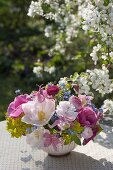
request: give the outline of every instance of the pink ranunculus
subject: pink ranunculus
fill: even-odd
[[[57,94],[58,94],[59,90],[60,90],[58,86],[56,85],[51,85],[47,87],[47,94],[51,96],[51,95],[54,96]]]
[[[91,127],[95,125],[96,125],[96,124],[98,120],[97,114],[94,112],[92,108],[88,107],[84,107],[79,113],[78,115],[78,119],[79,123],[83,125],[83,126],[87,126]]]
[[[14,101],[10,103],[8,109],[7,110],[9,118],[10,117],[14,117],[14,118],[18,117],[22,112],[23,114],[22,105],[24,103],[26,103],[32,99],[28,96],[30,95],[24,94],[26,95],[20,95],[16,97],[15,97]]]
[[[81,110],[82,108],[82,104],[81,100],[77,97],[75,96],[71,96],[69,99],[70,103],[74,105],[77,111]]]
[[[49,147],[51,144],[56,151],[57,149],[57,145],[61,143],[60,139],[55,135],[51,134],[47,132],[42,136],[45,138],[44,143],[44,147]]]

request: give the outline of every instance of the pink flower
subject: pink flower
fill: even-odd
[[[51,133],[46,132],[43,136],[45,138],[44,143],[44,147],[49,147],[51,144],[56,151],[57,149],[57,145],[62,142],[60,140],[56,135],[49,134]]]
[[[78,120],[80,123],[81,124],[85,126],[87,126],[91,127],[95,125],[96,125],[96,124],[98,120],[98,118],[96,114],[93,110],[93,109],[89,107],[87,107],[83,108],[79,113],[78,116]]]
[[[34,92],[33,95],[33,96],[37,98],[37,99],[40,103],[44,101],[46,98],[51,99],[53,98],[49,95],[48,96],[47,90],[45,90],[40,87],[39,86],[39,91]]]
[[[71,96],[69,99],[70,103],[73,104],[77,111],[80,111],[78,110],[82,109],[82,104],[81,100],[77,97],[75,96]]]
[[[81,101],[82,105],[85,105],[83,106],[88,105],[86,104],[94,98],[91,96],[82,95],[78,95],[78,97]]]
[[[74,105],[69,101],[61,101],[60,101],[58,106],[57,104],[56,112],[58,116],[61,116],[65,118],[65,120],[70,121],[68,122],[73,121],[77,118],[78,113]]]
[[[47,130],[42,127],[39,127],[31,133],[26,135],[26,139],[27,143],[28,144],[33,148],[41,149],[44,147],[43,144],[44,146],[43,141],[43,136],[46,131]]]
[[[56,85],[51,85],[49,86],[48,86],[47,90],[47,94],[51,96],[51,95],[54,96],[57,94],[58,94],[59,90],[60,90],[58,86]]]
[[[46,125],[49,121],[55,112],[55,101],[56,100],[52,99],[45,98],[43,102],[41,102],[38,100],[34,98],[35,100],[27,102],[28,103],[22,104],[22,108],[25,115],[23,116],[22,121],[28,124],[30,124],[40,126]]]
[[[90,138],[86,139],[84,139],[83,144],[84,145],[85,145],[91,140],[93,140],[98,133],[99,131],[99,127],[97,126],[96,128],[92,129],[93,133],[93,134]]]
[[[34,97],[38,97],[37,98],[40,103],[44,101],[46,97],[47,99],[48,97],[48,95],[46,90],[44,90],[40,87],[39,86],[39,91],[34,92],[33,95]]]
[[[14,117],[14,118],[18,117],[22,112],[23,114],[22,105],[24,103],[26,103],[32,99],[28,96],[30,95],[24,94],[26,95],[20,95],[15,98],[13,102],[11,102],[7,110],[9,118],[10,117]]]
[[[70,123],[64,118],[65,117],[59,116],[59,120],[58,118],[52,125],[49,125],[50,128],[55,128],[53,127],[57,126],[62,130],[64,130],[70,127]]]
[[[93,136],[93,132],[91,128],[89,127],[85,127],[85,128],[81,135],[84,139],[88,139],[92,137]]]

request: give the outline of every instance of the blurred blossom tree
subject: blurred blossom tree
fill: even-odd
[[[95,103],[100,106],[106,98],[112,98],[113,85],[112,80],[113,75],[112,70],[113,56],[112,37],[113,33],[112,29],[113,17],[113,2],[109,0],[53,0],[39,0],[35,1],[27,0],[0,0],[0,76],[0,97],[0,109],[3,113],[8,104],[14,96],[14,90],[21,89],[25,91],[30,91],[37,84],[44,84],[50,81],[57,82],[60,77],[69,76],[74,74],[73,79],[79,85],[81,93],[91,94],[95,94]],[[106,100],[105,105],[111,105],[112,101]],[[4,118],[2,115],[0,119]]]
[[[63,57],[59,59],[64,61],[64,67],[65,65],[65,60],[69,63],[73,62],[72,66],[68,65],[65,71],[67,77],[68,73],[66,71],[68,67],[72,72],[77,69],[77,72],[86,71],[86,72],[79,75],[76,73],[72,80],[79,85],[79,93],[84,94],[84,93],[89,94],[95,95],[98,103],[99,97],[102,101],[103,96],[107,95],[111,95],[113,91],[113,81],[112,77],[113,77],[111,70],[113,62],[113,28],[112,30],[113,24],[113,2],[110,0],[86,0],[88,1],[82,0],[53,0],[55,1],[47,0],[40,0],[36,1],[32,1],[28,12],[28,16],[32,17],[39,16],[43,17],[45,20],[53,21],[45,26],[45,36],[52,40],[55,43],[51,47],[48,54],[54,59],[55,55],[59,55]],[[40,66],[34,68],[34,72],[40,77],[41,77],[43,73]],[[92,65],[91,58],[94,63]],[[79,48],[76,47],[80,44]],[[104,103],[106,104],[106,100]],[[109,108],[106,109],[110,110]]]

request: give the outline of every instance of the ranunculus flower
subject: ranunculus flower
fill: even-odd
[[[56,85],[49,85],[47,88],[47,94],[51,96],[52,95],[53,96],[57,94],[58,94],[59,90],[60,90],[58,86]]]
[[[28,96],[30,95],[24,94],[26,95],[20,95],[15,98],[13,102],[11,102],[7,110],[9,118],[10,117],[14,117],[14,118],[18,117],[22,112],[23,114],[22,105],[24,103],[26,103],[32,99]]]
[[[72,103],[75,107],[78,112],[81,108],[82,110],[82,104],[81,100],[77,97],[75,96],[71,96],[69,99],[70,103]]]
[[[98,118],[96,114],[93,110],[93,109],[89,107],[85,107],[79,112],[78,116],[78,120],[80,123],[81,124],[85,126],[91,127],[95,125],[96,125],[96,124],[98,120]]]
[[[27,103],[22,105],[22,109],[23,109],[25,115],[22,119],[23,122],[34,125],[41,126],[42,126],[48,123],[48,122],[51,118],[55,112],[55,100],[51,99],[44,98],[46,99],[42,102],[41,102],[36,99],[34,101],[30,101]]]
[[[78,112],[76,110],[75,106],[68,101],[61,101],[60,101],[58,106],[57,104],[56,114],[57,112],[58,116],[62,116],[63,117],[67,120],[70,121],[74,121],[76,118],[78,114]]]
[[[44,139],[44,147],[49,147],[51,144],[56,151],[57,149],[57,145],[61,143],[60,139],[54,134],[50,134],[50,132],[47,132],[43,135]]]

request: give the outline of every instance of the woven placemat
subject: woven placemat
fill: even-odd
[[[32,151],[30,147],[26,144],[26,138],[24,137],[20,138],[22,139],[11,138],[9,133],[6,130],[6,122],[4,122],[6,121],[0,122],[0,170],[113,170],[113,128],[108,126],[103,126],[104,130],[96,139],[93,143],[92,140],[90,143],[85,146],[77,146],[74,151],[71,152],[71,154],[63,157],[53,157],[49,156],[44,152],[40,150],[34,151]]]

